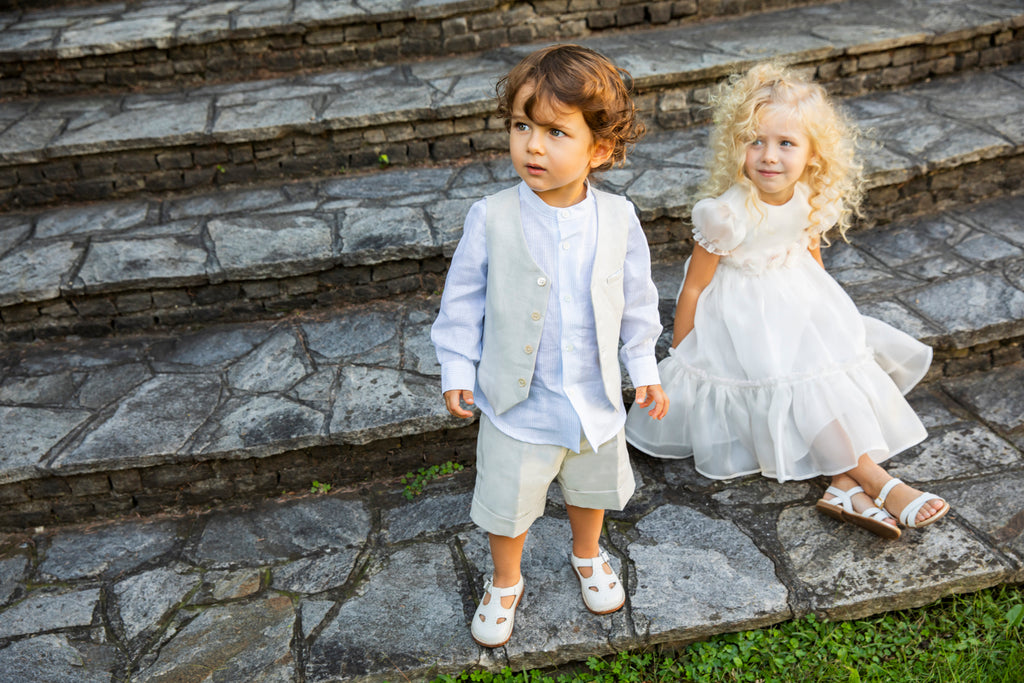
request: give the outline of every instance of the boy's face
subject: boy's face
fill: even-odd
[[[526,115],[524,104],[533,91],[533,87],[527,83],[519,90],[514,99],[510,124],[510,155],[516,171],[526,184],[547,204],[556,207],[567,207],[580,202],[585,196],[585,182],[591,170],[605,162],[612,153],[612,145],[606,141],[596,141],[580,110],[557,102],[537,102],[534,107],[535,121]]]

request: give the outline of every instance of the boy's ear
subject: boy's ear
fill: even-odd
[[[598,139],[595,143],[592,152],[590,164],[590,168],[596,168],[606,163],[612,155],[614,151],[614,143],[609,140]]]

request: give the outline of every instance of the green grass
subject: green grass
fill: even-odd
[[[1024,677],[1024,587],[1003,586],[968,595],[952,596],[922,608],[887,613],[853,621],[824,622],[810,616],[763,629],[722,635],[681,648],[673,654],[660,650],[622,653],[604,658],[591,658],[583,665],[551,671],[500,672],[470,671],[435,679],[436,683],[475,681],[486,683],[567,683],[571,681],[620,682],[662,682],[673,681],[777,683],[899,683],[1022,683]]]

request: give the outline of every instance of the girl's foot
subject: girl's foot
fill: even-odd
[[[928,525],[937,521],[948,512],[950,508],[948,503],[939,497],[929,493],[924,493],[909,486],[897,478],[891,478],[882,487],[874,501],[876,505],[885,509],[898,517],[901,523],[912,528],[917,528]]]
[[[815,505],[816,509],[836,519],[855,524],[885,538],[892,539],[899,538],[900,534],[896,521],[888,512],[875,506],[871,499],[851,476],[842,474],[834,477],[823,498]]]

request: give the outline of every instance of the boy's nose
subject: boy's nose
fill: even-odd
[[[539,153],[543,151],[542,137],[535,133],[529,136],[527,142],[527,149],[532,153]]]

